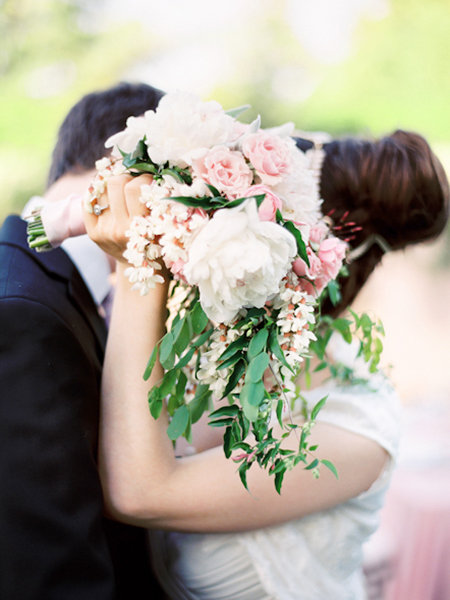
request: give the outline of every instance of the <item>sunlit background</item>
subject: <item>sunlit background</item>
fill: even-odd
[[[225,108],[251,103],[248,120],[261,113],[264,127],[290,120],[301,130],[325,130],[336,136],[348,134],[379,135],[400,127],[422,132],[450,171],[450,12],[447,0],[229,0],[225,2],[197,0],[0,0],[0,179],[1,183],[0,220],[10,211],[19,211],[30,195],[42,193],[57,129],[66,112],[83,94],[125,80],[142,80],[167,91],[179,88],[193,90],[205,99],[218,99]],[[450,415],[450,237],[448,233],[437,242],[386,257],[357,301],[357,307],[367,309],[383,319],[387,333],[385,359],[405,405],[429,415]],[[450,459],[449,446],[436,441],[435,457]]]

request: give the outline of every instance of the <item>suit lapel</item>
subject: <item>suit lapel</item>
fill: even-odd
[[[80,274],[66,253],[60,248],[47,252],[39,253],[29,248],[26,239],[26,222],[16,216],[10,216],[5,221],[0,233],[0,243],[12,245],[20,248],[30,256],[45,270],[53,276],[65,280],[67,284],[68,293],[71,298],[88,323],[103,352],[105,347],[107,331],[105,321],[100,317],[97,307]]]

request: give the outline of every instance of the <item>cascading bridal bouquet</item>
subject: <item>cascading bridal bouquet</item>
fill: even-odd
[[[259,118],[247,126],[236,120],[240,110],[225,112],[217,102],[203,102],[193,95],[179,92],[164,96],[156,110],[128,119],[126,129],[109,138],[106,145],[112,148],[111,157],[97,161],[98,173],[85,199],[86,210],[95,212],[110,175],[124,173],[152,175],[152,183],[141,186],[141,198],[149,214],[134,219],[127,234],[129,239],[125,255],[130,265],[126,272],[135,289],[143,294],[162,281],[161,262],[173,275],[167,334],[156,345],[143,376],[148,379],[158,358],[165,371],[162,380],[148,392],[150,412],[157,419],[165,402],[171,419],[167,433],[173,441],[182,435],[191,440],[191,425],[212,408],[212,398],[224,404],[209,414],[211,427],[224,427],[224,453],[239,464],[239,474],[246,487],[246,471],[256,462],[274,475],[276,488],[279,492],[285,472],[300,463],[317,475],[321,463],[337,474],[332,462],[315,457],[316,448],[308,440],[312,425],[326,398],[322,398],[309,414],[303,403],[304,424],[298,425],[289,420],[291,405],[301,397],[296,381],[301,371],[308,372],[310,357],[314,354],[320,358],[319,369],[329,366],[325,351],[332,332],[339,331],[348,342],[352,339],[351,321],[321,316],[320,305],[325,293],[336,303],[339,293],[336,280],[343,267],[347,244],[334,236],[329,221],[322,216],[315,157],[298,149],[291,137],[293,124],[270,130],[261,129]],[[366,316],[354,316],[353,329],[362,333],[361,352],[375,370],[382,347],[376,331],[381,329]],[[48,247],[48,241],[38,215],[29,224],[30,245]],[[283,447],[284,439],[291,435],[297,435],[296,451]],[[284,431],[278,438],[273,431],[275,417]]]

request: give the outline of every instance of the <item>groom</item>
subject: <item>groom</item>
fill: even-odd
[[[5,600],[110,600],[158,599],[163,597],[151,572],[144,530],[107,521],[102,514],[102,496],[96,465],[100,378],[106,338],[106,326],[99,307],[108,294],[110,266],[107,256],[84,236],[70,241],[52,252],[39,254],[27,247],[25,222],[17,216],[8,216],[0,232],[0,483],[0,599]],[[125,127],[126,118],[156,107],[163,93],[145,84],[120,84],[105,91],[87,95],[71,109],[60,129],[49,175],[48,201],[84,191],[92,178],[95,161],[105,154],[104,142],[109,136]]]

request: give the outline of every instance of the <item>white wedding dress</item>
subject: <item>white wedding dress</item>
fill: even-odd
[[[369,384],[340,386],[332,382],[305,394],[311,407],[328,392],[328,399],[317,420],[333,424],[374,440],[387,450],[391,458],[385,469],[368,490],[357,497],[327,510],[284,524],[249,532],[224,534],[191,534],[171,532],[150,532],[150,537],[155,570],[169,597],[176,600],[358,600],[365,599],[361,568],[363,544],[377,528],[379,515],[397,452],[399,433],[399,402],[387,380],[380,374],[371,377]],[[311,487],[315,483],[311,476]]]

